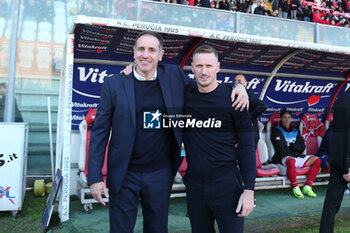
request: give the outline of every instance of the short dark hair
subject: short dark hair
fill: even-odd
[[[292,113],[290,113],[292,112],[286,109],[282,110],[282,112],[280,114],[281,119],[284,114],[288,114],[292,117],[293,117]]]
[[[247,81],[245,75],[241,73],[239,73],[235,75],[235,79],[237,76],[244,76],[242,77],[246,80],[244,81]]]
[[[192,58],[192,60],[194,56],[198,53],[213,53],[218,60],[219,60],[218,52],[214,47],[207,45],[202,45],[198,47],[193,51]]]
[[[159,33],[151,31],[144,31],[140,32],[137,36],[135,40],[135,45],[134,45],[135,47],[139,38],[145,35],[149,35],[155,37],[159,42],[159,46],[160,52],[163,48],[163,39],[161,35]]]
[[[0,84],[0,88],[6,88],[6,86],[7,86],[5,82],[1,83]]]

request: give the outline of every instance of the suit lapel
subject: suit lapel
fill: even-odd
[[[136,111],[135,94],[134,79],[133,72],[129,74],[125,80],[124,85],[126,93],[127,99],[128,105],[129,103],[129,108],[132,119],[134,130],[136,130]]]
[[[169,81],[162,70],[158,68],[157,72],[161,90],[163,98],[167,111],[168,114],[172,113],[174,105],[173,104],[173,99],[172,99],[170,83]]]

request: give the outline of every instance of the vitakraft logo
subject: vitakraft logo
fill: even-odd
[[[82,82],[86,82],[90,77],[90,81],[93,83],[94,83],[98,82],[102,84],[104,82],[104,78],[109,77],[113,74],[107,74],[107,70],[100,71],[100,69],[95,67],[92,67],[88,68],[88,71],[86,71],[86,67],[77,67],[77,68],[79,71],[79,80]]]
[[[145,111],[143,114],[143,123],[144,129],[160,129],[161,127],[161,118],[162,112],[161,114],[158,108],[157,111]]]
[[[11,203],[15,205],[14,201],[12,199],[16,197],[14,196],[10,196],[10,191],[11,187],[3,188],[5,187],[0,186],[0,199],[3,199],[1,198],[6,197]]]

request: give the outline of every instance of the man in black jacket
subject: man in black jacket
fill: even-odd
[[[255,145],[256,147],[259,139],[258,118],[267,108],[266,104],[258,98],[256,96],[253,92],[247,89],[248,97],[249,97],[249,111],[253,125],[253,129],[255,133],[254,138]],[[246,88],[247,88],[247,81],[244,75],[242,74],[237,74],[235,77],[235,82],[239,82],[243,83]]]
[[[350,92],[348,89],[336,102],[334,108],[334,113],[333,130],[330,147],[330,152],[328,160],[331,167],[330,177],[323,209],[320,227],[320,233],[333,232],[335,219],[335,215],[340,208],[344,193],[350,180],[350,108]]]

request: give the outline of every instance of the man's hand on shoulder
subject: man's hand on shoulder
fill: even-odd
[[[105,206],[106,205],[102,198],[102,193],[107,199],[109,196],[108,191],[104,183],[105,182],[99,182],[90,185],[90,190],[92,195],[94,199],[101,203],[101,204]]]
[[[254,191],[245,189],[243,193],[241,195],[236,209],[236,213],[238,213],[238,216],[241,217],[246,217],[253,211],[254,207]]]
[[[234,87],[231,94],[231,99],[233,103],[232,107],[235,107],[236,111],[237,110],[243,111],[245,109],[249,110],[249,98],[246,90],[243,84],[239,83],[234,86]]]
[[[133,70],[133,66],[134,65],[130,64],[129,65],[125,67],[121,72],[120,70],[120,73],[124,73],[125,75],[129,75]]]

